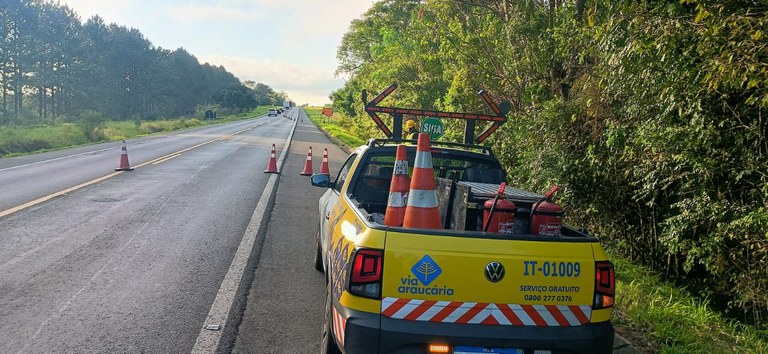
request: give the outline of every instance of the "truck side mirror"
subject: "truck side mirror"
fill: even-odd
[[[325,174],[313,174],[310,179],[312,186],[324,188],[332,188],[335,183],[331,182],[330,180],[330,176]]]

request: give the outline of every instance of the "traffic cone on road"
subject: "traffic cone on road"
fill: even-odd
[[[308,151],[304,168],[302,172],[301,171],[301,175],[306,176],[310,176],[313,174],[312,157],[312,150],[311,145],[308,150]]]
[[[275,144],[272,144],[271,154],[268,162],[267,169],[263,172],[268,173],[279,173],[277,166],[275,147]]]
[[[324,151],[320,170],[320,174],[330,175],[329,169],[328,158],[328,153],[327,148],[324,148]]]
[[[388,201],[385,215],[384,224],[391,226],[402,226],[404,218],[410,182],[408,175],[407,148],[402,144],[397,146],[396,155],[390,187]]]
[[[115,171],[130,171],[134,170],[130,166],[129,160],[128,159],[126,141],[124,139],[122,142],[122,149],[120,161],[120,164],[118,168],[115,168]]]
[[[420,228],[441,229],[442,225],[438,205],[437,199],[435,178],[433,172],[429,138],[430,134],[420,133],[418,137],[416,159],[415,157],[414,166],[403,224],[403,227],[410,228]]]

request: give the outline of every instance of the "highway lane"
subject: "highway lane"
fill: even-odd
[[[269,176],[263,173],[272,143],[282,147],[294,122],[278,116],[227,124],[168,136],[139,139],[129,146],[129,158],[134,166],[210,141],[164,162],[146,165],[0,218],[0,353],[93,352],[142,352],[189,353],[192,348]],[[3,209],[62,188],[111,173],[119,160],[119,145],[81,148],[81,153],[66,151],[20,160],[5,159],[1,168]],[[36,183],[44,185],[37,191]]]
[[[121,142],[112,142],[58,151],[0,160],[0,212],[25,203],[80,184],[111,173],[119,166],[121,150]],[[128,154],[131,165],[134,167],[181,150],[228,136],[243,130],[252,129],[277,118],[262,117],[260,118],[219,125],[209,126],[166,135],[146,137],[128,140]]]

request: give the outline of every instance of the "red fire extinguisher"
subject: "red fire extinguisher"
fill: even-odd
[[[560,186],[556,185],[545,194],[545,198],[537,202],[532,208],[531,213],[530,233],[532,234],[546,236],[556,236],[560,235],[561,226],[564,213],[563,208],[559,205],[554,203],[553,196]]]
[[[514,202],[504,200],[506,183],[502,182],[496,196],[492,199],[485,202],[484,206],[483,223],[484,225],[483,232],[506,233],[512,233],[516,209]]]

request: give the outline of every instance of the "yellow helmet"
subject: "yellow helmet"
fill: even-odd
[[[409,129],[415,126],[415,121],[411,119],[410,119],[406,121],[405,125],[407,129]]]

